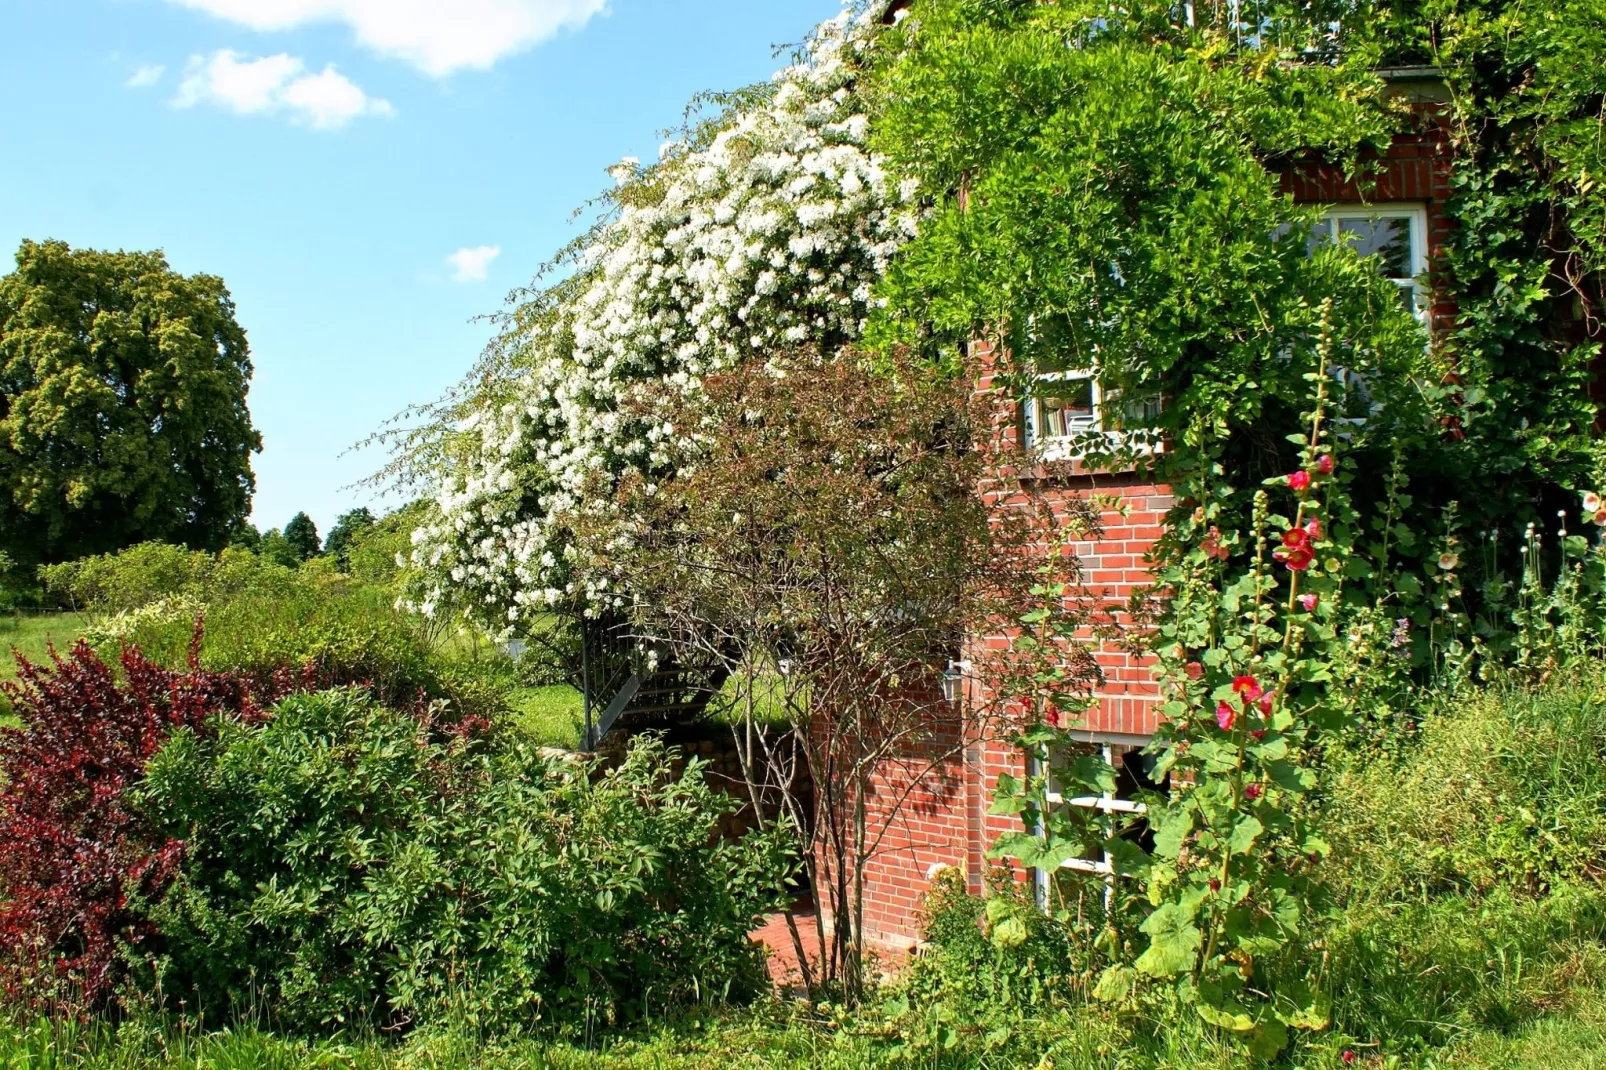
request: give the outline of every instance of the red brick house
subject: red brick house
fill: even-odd
[[[1387,152],[1376,158],[1364,185],[1346,180],[1338,169],[1318,163],[1289,165],[1280,177],[1285,190],[1301,203],[1324,205],[1330,234],[1373,256],[1431,332],[1451,325],[1456,311],[1433,282],[1434,266],[1450,230],[1445,208],[1451,170],[1449,136],[1441,121],[1444,88],[1432,68],[1383,71],[1394,92],[1413,103],[1418,129],[1396,137]],[[949,865],[963,870],[972,891],[980,892],[987,868],[985,852],[1000,834],[1017,829],[1017,818],[987,814],[1000,773],[1022,774],[1022,753],[1007,742],[983,739],[974,722],[976,695],[958,700],[953,721],[934,732],[927,746],[933,757],[946,756],[912,793],[866,874],[865,937],[875,943],[907,946],[919,936],[919,905],[935,871]],[[1066,451],[1070,436],[1109,426],[1099,386],[1092,378],[1069,373],[1045,377],[1029,397],[1012,399],[1017,418],[1001,432],[1005,449],[1019,452],[1022,477],[1052,506],[1098,495],[1120,503],[1101,508],[1102,530],[1097,539],[1072,546],[1082,563],[1089,594],[1119,618],[1130,594],[1149,583],[1148,556],[1173,501],[1169,489],[1135,473],[1084,469]],[[1158,691],[1150,662],[1110,641],[1096,652],[1104,680],[1097,690],[1097,705],[1082,729],[1089,744],[1104,747],[1128,788],[1145,782],[1140,751],[1157,726]],[[969,638],[971,653],[1008,642],[1003,632]],[[1074,802],[1112,809],[1131,809],[1118,797]],[[992,354],[978,342],[970,355],[985,369]],[[983,391],[994,389],[993,376],[984,374],[976,386]],[[1088,859],[1077,867],[1097,872],[1102,860]],[[992,491],[995,505],[1008,506],[1008,496]],[[1044,460],[1073,461],[1051,469],[1037,463]]]

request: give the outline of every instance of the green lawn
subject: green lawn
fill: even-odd
[[[0,616],[0,681],[16,680],[16,654],[35,662],[48,662],[51,644],[64,652],[82,632],[88,622],[86,615],[75,613],[56,613],[38,615]],[[8,701],[0,696],[0,724],[12,723],[13,719]]]
[[[560,685],[517,689],[509,693],[508,701],[514,712],[513,727],[538,745],[574,750],[579,746],[584,724],[584,704],[582,694],[572,686]]]

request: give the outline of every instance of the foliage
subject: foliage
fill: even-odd
[[[306,561],[318,556],[321,552],[321,543],[315,524],[305,512],[298,512],[283,529],[283,538],[298,563]]]
[[[1606,75],[1598,59],[1606,34],[1606,15],[1590,0],[1547,0],[1533,5],[1499,0],[1423,0],[1416,19],[1405,23],[1411,42],[1443,70],[1454,94],[1452,111],[1458,159],[1449,211],[1454,223],[1446,258],[1446,283],[1457,301],[1457,323],[1448,344],[1455,354],[1455,388],[1460,392],[1459,420],[1465,434],[1446,455],[1439,499],[1461,501],[1470,531],[1498,528],[1515,535],[1529,521],[1547,522],[1554,509],[1572,505],[1568,491],[1584,491],[1599,481],[1601,457],[1591,432],[1596,412],[1589,386],[1602,339],[1602,273],[1606,268],[1606,213],[1598,184],[1606,171],[1600,109]]]
[[[1335,879],[1347,903],[1454,895],[1482,896],[1501,886],[1520,896],[1542,897],[1560,885],[1606,882],[1606,762],[1606,711],[1598,685],[1558,684],[1538,693],[1509,689],[1441,700],[1402,734],[1395,753],[1341,757],[1342,768],[1332,781],[1322,820],[1335,852]]]
[[[401,1025],[448,1014],[486,1030],[575,1029],[750,991],[758,968],[745,932],[779,887],[773,844],[710,839],[719,817],[735,804],[706,786],[694,761],[679,780],[666,775],[668,754],[660,744],[640,740],[614,770],[540,757],[522,746],[494,749],[378,705],[358,691],[292,696],[263,721],[224,720],[215,733],[180,733],[152,763],[140,797],[154,824],[187,844],[182,876],[149,915],[165,937],[159,965],[162,991],[220,1010],[253,1002],[275,1023],[303,1028],[335,1023]]]
[[[256,550],[263,558],[281,567],[292,569],[297,568],[303,559],[284,534],[278,528],[273,528],[263,533]]]
[[[349,551],[358,536],[375,525],[376,519],[371,511],[364,506],[341,514],[326,537],[322,552],[336,560],[341,571],[350,571]]]
[[[246,341],[223,281],[211,275],[183,276],[171,270],[161,254],[71,250],[64,242],[21,243],[15,272],[0,278],[0,488],[0,547],[30,567],[159,538],[217,550],[247,513],[254,485],[249,457],[262,446],[245,405],[251,370]]]
[[[345,569],[360,583],[395,591],[399,597],[408,580],[405,562],[413,547],[412,534],[430,507],[428,501],[420,500],[408,504],[377,519],[374,524],[354,531],[347,553]]]
[[[633,600],[628,608],[641,633],[664,637],[683,664],[718,664],[735,678],[736,737],[753,796],[776,794],[795,826],[813,831],[804,863],[816,894],[835,920],[832,938],[817,948],[819,974],[805,973],[811,989],[840,983],[851,1000],[862,992],[865,866],[900,819],[903,804],[961,745],[934,666],[957,654],[960,637],[986,624],[1031,585],[1023,570],[1026,525],[994,522],[975,489],[984,465],[971,437],[980,417],[968,411],[964,390],[890,361],[875,373],[853,352],[828,357],[771,355],[707,377],[697,399],[670,399],[669,418],[687,431],[662,480],[625,479],[614,508],[572,520],[582,546],[597,549],[582,567]],[[776,733],[760,721],[760,706],[780,707],[787,731]],[[800,760],[813,790],[800,796]]]
[[[164,599],[185,599],[195,602],[216,602],[250,592],[266,596],[287,592],[295,581],[288,571],[248,552],[231,548],[217,555],[167,543],[146,542],[115,553],[91,556],[40,568],[39,574],[48,592],[67,603],[103,617],[133,611]]]
[[[104,653],[114,653],[124,642],[137,645],[156,662],[173,668],[187,663],[198,618],[208,622],[198,650],[201,666],[214,671],[238,672],[265,682],[284,670],[330,685],[361,684],[372,689],[381,701],[409,708],[426,700],[446,700],[458,717],[484,721],[498,718],[506,709],[508,693],[519,684],[515,662],[499,654],[453,648],[427,623],[395,606],[395,592],[337,574],[323,558],[294,569],[234,548],[215,555],[163,544],[143,544],[125,551],[42,568],[49,590],[88,611],[94,619],[81,634]]]
[[[0,730],[0,869],[0,992],[10,1002],[71,1012],[103,1006],[123,976],[125,947],[141,948],[155,934],[133,905],[138,898],[159,894],[174,877],[182,856],[182,845],[158,831],[130,805],[128,795],[152,756],[175,728],[196,729],[222,711],[249,721],[261,715],[259,693],[240,676],[203,672],[193,665],[182,673],[163,669],[129,649],[120,661],[121,679],[82,642],[47,670],[22,662],[19,681],[4,686],[21,726]]]
[[[660,476],[686,429],[629,404],[639,385],[663,382],[694,396],[702,377],[758,353],[811,344],[827,352],[857,337],[872,306],[871,288],[914,225],[913,187],[892,182],[865,144],[867,122],[854,88],[884,0],[851,6],[817,28],[792,65],[777,73],[771,85],[714,99],[721,107],[663,148],[659,162],[645,167],[628,158],[612,171],[620,185],[602,198],[605,218],[554,263],[568,276],[554,286],[518,295],[503,338],[465,392],[410,442],[429,468],[424,477],[437,488],[438,516],[422,527],[415,563],[429,573],[417,599],[423,608],[465,610],[500,628],[574,598],[605,601],[606,591],[588,591],[572,576],[571,539],[560,519],[581,504],[580,493],[601,474]]]

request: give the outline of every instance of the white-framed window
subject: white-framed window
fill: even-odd
[[[1148,743],[1147,737],[1123,734],[1087,732],[1084,746],[1099,751],[1105,763],[1117,772],[1116,790],[1098,795],[1065,796],[1051,780],[1046,800],[1050,807],[1066,806],[1096,812],[1105,839],[1121,833],[1132,824],[1132,819],[1147,814],[1146,805],[1127,796],[1131,788],[1150,787],[1144,750]],[[1103,877],[1105,883],[1104,900],[1106,911],[1110,907],[1114,894],[1116,870],[1113,857],[1105,850],[1094,857],[1071,857],[1060,864],[1060,869]],[[1046,908],[1050,900],[1050,884],[1054,875],[1038,870],[1034,877],[1034,892],[1038,906]]]
[[[1025,402],[1025,429],[1028,444],[1053,460],[1086,454],[1089,435],[1102,435],[1110,447],[1125,445],[1145,454],[1155,448],[1140,432],[1158,416],[1159,398],[1124,401],[1116,391],[1105,389],[1092,369],[1040,373],[1035,377]]]
[[[1427,269],[1427,217],[1425,206],[1412,204],[1352,205],[1334,205],[1326,211],[1313,239],[1347,243],[1361,255],[1376,257],[1380,272],[1398,287],[1403,301],[1416,317],[1426,325],[1430,309],[1430,295],[1424,280]]]

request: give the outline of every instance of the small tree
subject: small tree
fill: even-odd
[[[263,558],[288,568],[297,568],[302,558],[283,533],[275,527],[262,534],[258,551]]]
[[[865,872],[916,792],[952,790],[941,781],[944,767],[990,726],[985,712],[966,718],[944,694],[942,673],[965,639],[994,621],[1016,619],[1041,575],[1028,553],[1033,525],[998,521],[978,492],[987,460],[971,441],[978,422],[963,387],[930,377],[897,359],[875,372],[850,353],[824,359],[806,356],[752,362],[708,379],[696,399],[667,388],[640,400],[662,430],[672,468],[659,478],[626,480],[616,514],[630,520],[573,521],[592,550],[591,581],[624,592],[641,629],[691,659],[720,661],[735,677],[734,732],[757,816],[775,807],[804,835],[803,867],[834,926],[818,940],[812,967],[794,923],[792,931],[806,986],[838,988],[850,1000],[863,990]],[[812,783],[812,799],[799,790],[805,772]]]
[[[298,512],[284,528],[283,536],[295,556],[297,563],[308,560],[319,555],[321,551],[320,538],[315,524],[305,512]]]
[[[340,571],[350,571],[349,553],[357,536],[375,525],[376,519],[368,507],[360,507],[340,514],[324,542],[323,553],[336,559]]]

